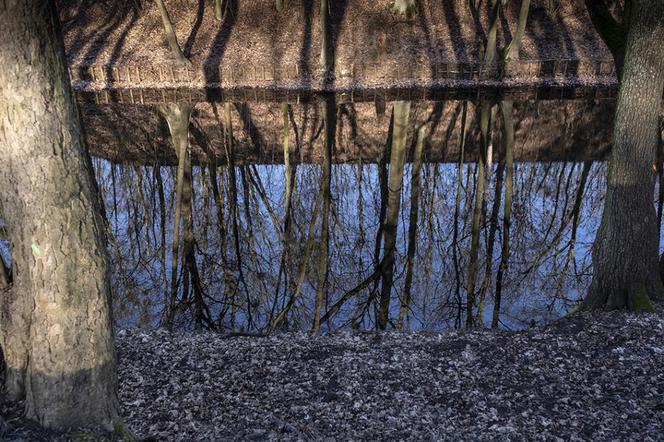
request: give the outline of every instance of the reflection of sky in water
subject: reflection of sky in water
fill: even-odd
[[[565,313],[585,291],[590,281],[590,249],[602,207],[604,164],[593,164],[586,185],[574,252],[568,269],[563,273],[568,256],[572,220],[556,239],[565,212],[572,210],[583,163],[516,163],[510,262],[504,281],[501,321],[504,327],[517,328],[553,319]],[[457,309],[455,276],[451,249],[458,167],[454,164],[424,164],[423,169],[423,190],[420,206],[410,321],[411,330],[437,330],[453,327]],[[143,321],[156,325],[161,315],[164,291],[158,246],[145,247],[146,227],[135,187],[135,173],[131,167],[116,166],[116,201],[114,205],[109,164],[99,159],[95,164],[103,188],[109,220],[116,240],[111,250],[115,267],[116,310],[120,326],[135,326],[143,312]],[[361,181],[357,164],[333,165],[330,259],[327,289],[329,306],[373,271],[374,249],[380,204],[378,169],[375,164],[363,165]],[[272,219],[284,220],[284,166],[258,165],[244,169],[255,184],[250,191],[250,223],[246,217],[244,189],[238,172],[238,217],[241,240],[241,260],[251,299],[260,301],[262,312],[251,312],[260,329],[265,325],[277,285],[282,244]],[[208,295],[218,300],[224,291],[215,208],[210,191],[206,211],[200,169],[194,168],[194,204],[197,261]],[[297,170],[294,203],[291,277],[295,279],[319,186],[320,168],[315,165],[300,165]],[[397,318],[405,276],[410,190],[410,167],[406,164],[398,231],[394,287],[392,292],[391,317]],[[474,193],[472,182],[476,165],[464,166],[459,225],[462,309],[465,313],[465,285],[470,243],[470,214]],[[301,297],[293,308],[294,318],[289,325],[306,329],[310,327],[316,288],[316,264],[320,250],[315,243]],[[502,223],[500,219],[494,247],[492,283],[487,292],[484,311],[484,323],[490,325],[493,306],[492,299],[500,253]],[[346,324],[369,294],[366,290],[344,306],[333,321],[335,327]],[[146,205],[154,204],[155,218],[158,223],[158,200],[151,187],[153,174],[152,168],[143,168]],[[483,284],[489,222],[481,235],[479,270],[476,287]],[[228,206],[225,213],[229,266],[235,266]],[[172,205],[172,171],[163,168],[166,202]],[[172,239],[172,219],[170,213],[167,222],[167,270],[166,281],[170,281],[170,246]],[[372,327],[374,312],[370,307],[361,327]],[[493,186],[488,190],[487,219],[491,212],[494,192]],[[285,303],[282,281],[277,306]],[[230,197],[227,180],[223,195],[227,206]],[[240,310],[237,319],[238,328],[247,318]],[[158,224],[150,238],[160,241]],[[246,303],[244,293],[238,299],[241,310]],[[211,305],[211,311],[219,313],[221,305]],[[264,189],[264,198],[258,195],[257,188]],[[191,326],[191,318],[182,321],[185,326]],[[140,253],[134,245],[143,241]]]
[[[281,268],[283,249],[282,233],[285,208],[285,188],[284,165],[255,165],[236,166],[237,212],[239,255],[235,251],[230,202],[232,197],[227,166],[218,167],[225,235],[222,241],[208,171],[193,167],[193,211],[196,261],[211,316],[216,320],[221,312],[229,309],[228,292],[236,293],[236,331],[248,325],[247,305],[251,305],[253,329],[264,330],[272,314],[282,309],[294,291],[317,196],[321,187],[321,166],[314,164],[298,164],[294,189],[289,258]],[[585,186],[573,254],[570,245],[573,220],[572,213],[584,164],[559,162],[515,163],[509,266],[504,277],[501,310],[501,327],[513,329],[553,320],[568,311],[585,294],[591,278],[591,248],[603,206],[605,163],[592,163]],[[154,167],[129,164],[112,166],[107,160],[92,160],[105,203],[111,241],[109,247],[113,272],[114,311],[120,327],[159,324],[171,279],[170,268],[173,228],[175,167],[161,167],[166,205],[165,245],[162,241],[158,187]],[[420,201],[416,251],[408,323],[411,330],[440,330],[454,327],[460,309],[461,323],[465,323],[466,282],[469,263],[471,213],[475,196],[476,164],[464,164],[458,221],[458,242],[452,244],[458,173],[455,163],[425,163],[422,168],[422,194]],[[381,198],[378,164],[333,164],[330,221],[329,263],[323,312],[374,271],[376,234],[379,226]],[[411,164],[406,163],[398,223],[390,317],[396,324],[405,282],[409,228]],[[311,329],[316,291],[321,222],[320,216],[314,227],[313,246],[300,297],[295,302],[288,320],[289,328]],[[345,304],[331,322],[331,327],[375,327],[375,307],[366,303],[370,290],[366,289]],[[485,282],[490,217],[495,193],[496,165],[494,161],[491,183],[486,192],[485,222],[481,233],[476,290],[480,290]],[[502,206],[491,259],[492,275],[486,290],[483,319],[486,327],[491,323],[496,276],[501,255]],[[578,146],[585,129],[595,132],[593,124],[578,124],[579,134],[572,134],[574,112],[589,111],[583,106],[565,117],[565,133],[553,138],[547,149],[554,151],[564,145]],[[559,126],[544,125],[543,117],[525,114],[530,129],[516,139],[515,152],[527,144],[521,138],[551,137]],[[178,313],[176,321],[180,327],[193,327],[193,306]],[[363,148],[377,157],[384,147],[362,138]],[[178,279],[179,297],[185,285],[180,259]],[[140,139],[126,136],[136,146],[153,136],[145,132]],[[9,263],[8,243],[0,240],[0,252]],[[542,134],[535,129],[538,121],[548,128]],[[240,263],[245,283],[238,282]],[[536,105],[537,115],[549,107]],[[591,149],[598,141],[585,140]],[[229,329],[228,313],[222,327]],[[284,274],[288,275],[288,288],[284,288]],[[455,249],[458,256],[458,266],[453,260]],[[338,139],[338,147],[349,141]]]

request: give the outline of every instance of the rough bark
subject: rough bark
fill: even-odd
[[[664,292],[658,270],[658,244],[656,218],[653,198],[656,174],[653,169],[656,159],[658,120],[664,86],[664,17],[664,3],[652,0],[633,0],[625,49],[625,58],[619,91],[613,135],[613,147],[609,165],[605,203],[601,222],[593,247],[593,279],[587,296],[582,305],[582,309],[616,309],[625,308],[635,311],[653,310],[651,299],[661,299]]]
[[[82,426],[111,428],[118,415],[117,385],[110,303],[110,279],[103,221],[90,161],[82,137],[78,114],[70,87],[57,12],[53,1],[10,1],[0,2],[0,28],[4,34],[0,44],[0,172],[0,211],[10,233],[14,284],[0,301],[0,345],[5,356],[7,391],[14,400],[24,398],[26,416],[47,427],[59,429]]]

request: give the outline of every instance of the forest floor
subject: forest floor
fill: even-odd
[[[440,71],[462,63],[477,63],[482,57],[481,42],[486,38],[489,8],[484,1],[478,13],[472,13],[466,1],[418,1],[417,13],[411,19],[392,13],[393,0],[347,0],[330,2],[329,15],[330,58],[333,62],[331,79],[319,61],[322,37],[318,2],[313,0],[287,0],[283,12],[277,12],[272,0],[232,1],[223,20],[215,20],[212,2],[201,0],[164,0],[182,49],[191,64],[188,69],[175,62],[167,44],[157,5],[153,2],[114,0],[95,2],[84,0],[59,0],[59,6],[69,64],[76,89],[121,89],[139,86],[156,88],[249,87],[301,90],[320,90],[324,82],[327,89],[354,90],[403,86],[445,86],[435,80],[447,76]],[[582,0],[536,0],[532,3],[520,54],[521,60],[534,62],[532,72],[528,66],[518,85],[540,85],[537,61],[575,61],[589,64],[589,71],[579,71],[580,67],[572,67],[569,74],[551,79],[557,84],[590,85],[594,87],[615,86],[614,73],[601,73],[612,68],[611,55],[594,29]],[[501,18],[497,39],[501,49],[515,32],[520,2],[510,2]],[[596,61],[607,64],[596,73]]]
[[[637,316],[620,312],[573,315],[544,327],[515,332],[457,331],[440,334],[415,334],[352,332],[326,334],[314,337],[308,334],[279,334],[267,337],[232,337],[209,333],[173,333],[163,330],[120,330],[118,336],[120,396],[126,425],[144,440],[192,441],[203,440],[627,440],[654,441],[664,438],[664,310],[661,305],[657,313]],[[11,429],[5,435],[6,440],[68,440],[64,435],[48,435],[12,415],[12,408],[0,406]]]

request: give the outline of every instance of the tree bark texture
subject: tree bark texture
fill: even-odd
[[[627,309],[635,311],[653,310],[651,299],[661,299],[664,292],[658,270],[658,243],[656,217],[653,198],[656,174],[653,169],[656,159],[658,120],[664,83],[664,2],[651,0],[633,0],[626,41],[624,66],[619,90],[613,136],[613,147],[609,165],[606,197],[602,219],[593,247],[593,279],[587,296],[582,305],[582,309]]]
[[[26,416],[47,427],[59,429],[78,426],[111,428],[118,415],[116,367],[110,304],[110,279],[102,213],[90,161],[82,139],[78,113],[70,87],[57,12],[53,1],[9,0],[0,3],[0,27],[4,36],[0,41],[0,172],[0,210],[10,233],[14,286],[0,298],[0,343],[5,357],[8,393],[14,399],[25,398]]]

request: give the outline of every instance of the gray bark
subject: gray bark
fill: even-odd
[[[7,391],[13,399],[25,399],[25,415],[47,427],[59,429],[82,426],[111,428],[118,415],[117,385],[110,303],[110,280],[103,221],[90,161],[82,138],[78,114],[70,87],[57,12],[53,1],[11,0],[0,3],[0,27],[3,31],[0,47],[0,173],[0,209],[11,239],[14,286],[0,299],[0,341],[7,368]]]
[[[609,166],[605,204],[601,223],[593,247],[593,278],[588,295],[582,305],[582,309],[616,309],[625,308],[636,311],[653,310],[651,299],[661,299],[664,292],[658,270],[658,244],[656,218],[653,197],[656,174],[653,170],[656,159],[658,121],[664,84],[664,15],[664,2],[651,0],[633,0],[625,48],[625,57],[618,97],[613,137],[613,146]]]

